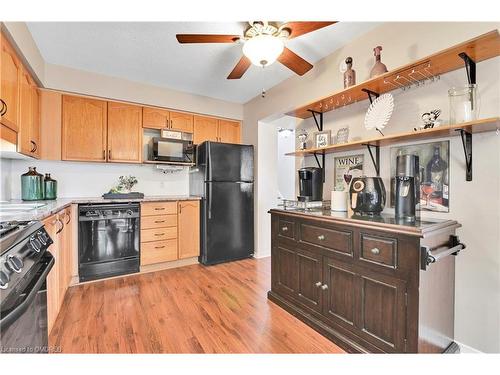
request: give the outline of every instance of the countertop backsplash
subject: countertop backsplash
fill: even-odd
[[[3,197],[3,199],[21,199],[21,174],[25,173],[30,166],[35,166],[40,174],[51,173],[51,177],[58,181],[57,193],[59,198],[64,198],[100,196],[118,183],[119,175],[132,175],[138,178],[138,184],[134,186],[134,191],[139,191],[147,195],[189,195],[189,180],[188,167],[172,173],[165,173],[157,169],[155,165],[100,163],[68,162],[64,161],[44,161],[34,160],[12,160],[10,167],[10,197]]]

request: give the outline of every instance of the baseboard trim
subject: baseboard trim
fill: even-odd
[[[271,257],[271,254],[257,255],[255,253],[253,257],[257,259],[261,259]]]
[[[460,354],[480,354],[484,352],[481,352],[481,351],[464,344],[457,341],[454,342],[459,346],[460,350]]]

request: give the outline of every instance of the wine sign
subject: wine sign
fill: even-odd
[[[449,141],[444,141],[397,147],[392,147],[390,151],[391,169],[391,206],[394,206],[395,190],[394,178],[396,171],[396,157],[400,154],[414,154],[419,156],[420,174],[420,206],[421,210],[435,211],[440,212],[449,212],[449,166],[450,162],[449,157]]]
[[[353,177],[359,177],[363,175],[363,169],[364,157],[363,153],[358,155],[354,155],[338,157],[334,157],[334,174],[335,178],[334,183],[334,190],[343,191],[348,191],[350,183]]]

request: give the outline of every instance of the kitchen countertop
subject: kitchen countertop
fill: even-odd
[[[183,195],[177,196],[171,195],[173,196],[146,196],[141,199],[105,199],[101,197],[88,197],[66,198],[61,198],[54,200],[29,201],[15,200],[5,201],[0,203],[0,221],[19,221],[42,220],[58,212],[72,204],[97,204],[116,203],[139,202],[175,201],[190,200],[199,200],[202,198],[195,196],[187,196]],[[29,210],[21,210],[17,211],[13,210],[6,211],[1,208],[2,205],[10,205],[8,204],[23,205],[29,206],[31,204],[43,204],[43,206]]]
[[[280,209],[271,209],[269,212],[322,220],[335,222],[339,224],[353,224],[357,226],[368,228],[379,228],[387,231],[420,236],[425,236],[427,233],[444,228],[453,227],[458,228],[462,226],[455,220],[440,219],[422,218],[413,222],[403,221],[397,220],[395,216],[390,214],[386,214],[370,216],[369,215],[363,216],[345,212],[338,212],[320,209],[311,209],[306,211],[294,209]]]

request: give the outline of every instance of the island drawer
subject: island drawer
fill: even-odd
[[[170,240],[150,242],[144,243],[141,244],[141,251],[140,260],[141,266],[158,263],[176,260],[178,259],[177,239],[170,239]]]
[[[352,255],[353,243],[352,232],[339,229],[320,227],[311,224],[301,223],[300,226],[300,242],[319,246],[330,249],[334,251]]]
[[[141,243],[147,242],[164,240],[169,239],[173,239],[177,238],[177,227],[164,227],[166,228],[143,229],[141,231]]]
[[[285,220],[280,218],[278,225],[279,229],[278,230],[278,235],[281,236],[293,239],[295,238],[295,233],[294,227],[295,229],[295,223],[292,221]]]
[[[141,216],[149,216],[169,214],[177,214],[177,201],[169,201],[167,202],[146,202],[141,204]]]

